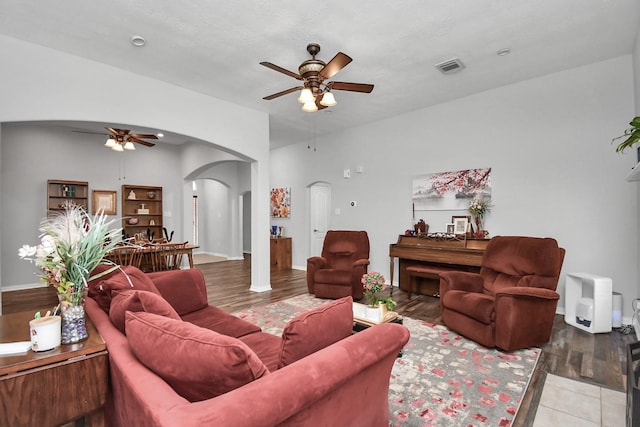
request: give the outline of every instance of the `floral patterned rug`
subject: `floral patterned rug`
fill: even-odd
[[[390,410],[389,426],[417,426],[421,427],[440,426],[494,426],[507,427],[511,425],[541,351],[535,348],[506,353],[493,349],[487,349],[439,325],[404,317],[404,324],[410,331],[411,337],[403,352],[403,356],[397,359],[391,374],[389,398]],[[286,300],[234,313],[235,315],[260,326],[265,332],[280,335],[285,324],[297,314],[328,301],[308,295],[300,295]]]

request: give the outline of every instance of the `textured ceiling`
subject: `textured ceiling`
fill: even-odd
[[[261,0],[241,1],[109,0],[85,1],[0,0],[0,33],[90,59],[269,113],[271,148],[307,140],[312,131],[319,135],[371,122],[526,79],[631,53],[640,22],[640,0],[461,0],[351,1],[339,0],[282,2]],[[302,113],[296,92],[267,102],[261,97],[299,85],[299,81],[259,65],[260,61],[268,61],[293,71],[307,58],[306,44],[318,42],[322,49],[318,57],[327,62],[340,50],[354,60],[331,80],[376,84],[371,94],[336,91],[337,106],[315,113]],[[445,77],[433,65],[458,56],[467,67],[460,72]],[[133,34],[143,35],[148,43],[142,48],[133,47],[128,41]],[[496,51],[507,46],[512,52],[507,56],[497,56]]]

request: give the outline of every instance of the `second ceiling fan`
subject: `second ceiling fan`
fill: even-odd
[[[351,62],[352,58],[340,51],[327,64],[315,57],[320,51],[320,45],[316,43],[309,43],[306,50],[312,57],[298,66],[298,74],[268,62],[260,62],[261,65],[302,81],[302,86],[298,86],[264,97],[267,101],[297,91],[301,91],[298,101],[303,104],[302,110],[308,112],[316,111],[337,104],[331,90],[338,90],[367,93],[371,92],[375,88],[373,84],[338,82],[333,81],[324,83]]]
[[[115,151],[131,150],[135,150],[135,147],[133,143],[136,143],[150,147],[152,147],[156,144],[143,140],[142,138],[147,139],[157,139],[157,136],[152,134],[146,134],[130,133],[130,130],[126,129],[121,129],[106,127],[105,129],[109,132],[109,136],[105,146],[111,148]]]

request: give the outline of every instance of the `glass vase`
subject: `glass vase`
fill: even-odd
[[[475,230],[474,232],[473,237],[478,238],[484,238],[484,232],[483,225],[484,219],[482,215],[476,215],[474,219],[475,219]]]
[[[85,300],[88,290],[84,289],[80,291],[62,294],[58,294],[58,298],[60,303],[61,329],[61,344],[70,344],[79,342],[88,338],[88,331],[86,325],[85,305]]]

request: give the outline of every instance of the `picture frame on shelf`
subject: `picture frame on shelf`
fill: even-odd
[[[473,230],[472,229],[471,215],[453,215],[450,222],[456,224],[456,221],[459,220],[463,219],[463,218],[467,220],[466,231],[463,233],[458,233],[457,230],[455,234],[467,234],[467,236],[470,236]]]
[[[448,223],[450,224],[446,224],[446,234],[455,234],[455,224],[453,223]]]
[[[108,190],[93,190],[92,195],[92,214],[94,215],[98,213],[99,211],[103,211],[105,215],[115,215],[117,210],[117,192]]]
[[[469,221],[467,217],[458,217],[453,220],[454,228],[454,233],[452,234],[459,235],[465,235],[468,231],[468,227]]]

